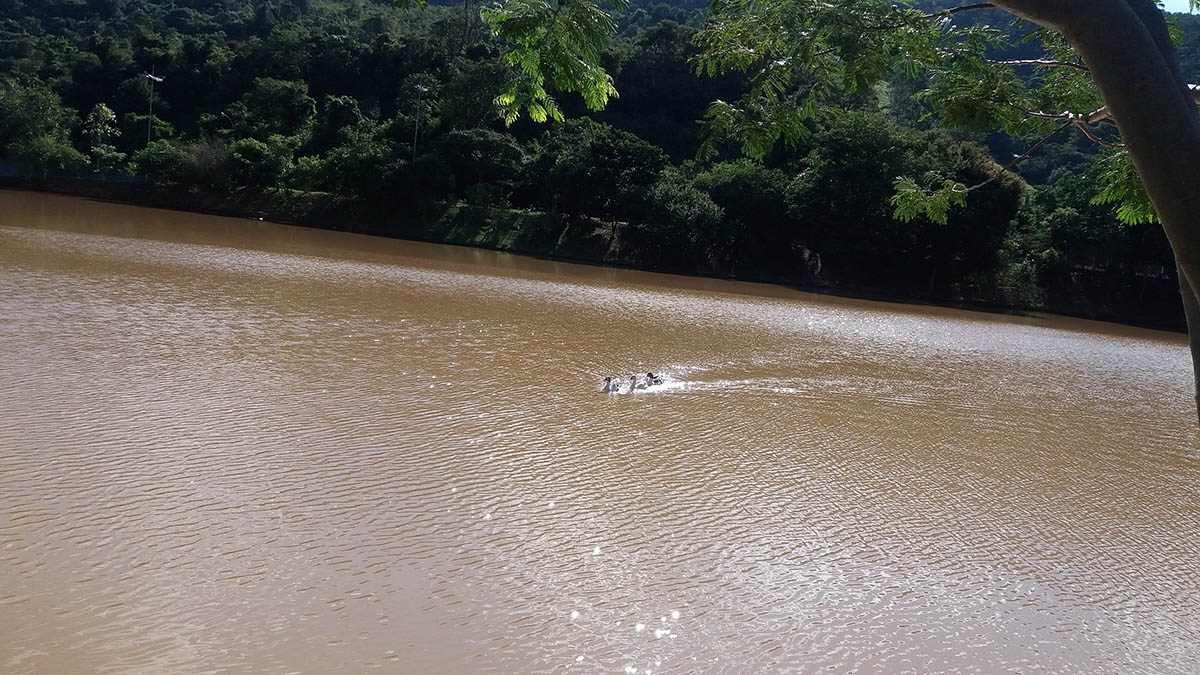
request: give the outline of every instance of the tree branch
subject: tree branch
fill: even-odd
[[[927,20],[948,17],[958,13],[975,10],[986,9],[994,9],[996,6],[989,2],[983,2],[951,8],[923,15],[920,18]],[[864,26],[864,30],[873,30],[888,31],[903,28],[904,24],[900,24],[873,26]],[[894,6],[893,9],[899,9]]]
[[[1085,135],[1090,140],[1104,147],[1114,149],[1123,148],[1124,144],[1116,144],[1105,141],[1096,136],[1088,127],[1086,121],[1076,116],[1072,121]]]
[[[1066,26],[1073,22],[1078,23],[1080,17],[1088,16],[1099,0],[993,0],[993,4],[1023,19],[1059,32]],[[1126,0],[1105,0],[1110,4],[1118,2],[1124,3]]]
[[[1073,122],[1067,121],[1035,144],[1024,153],[1002,167],[985,181],[967,189],[968,192],[974,191],[983,187],[993,182],[1014,166],[1027,158],[1040,147],[1051,140],[1069,127],[1073,126]]]
[[[1087,66],[1081,63],[1043,59],[1018,59],[1016,60],[989,60],[989,63],[1012,66],[1065,67],[1073,68],[1087,72],[1088,70]]]
[[[1109,109],[1108,106],[1104,106],[1087,115],[1087,122],[1091,124],[1104,123],[1112,126],[1116,126],[1116,122]],[[1187,84],[1186,86],[1192,97],[1200,105],[1200,84]]]
[[[1054,120],[1075,125],[1092,141],[1107,148],[1122,148],[1124,144],[1114,144],[1100,138],[1088,128],[1087,124],[1095,124],[1099,122],[1090,121],[1090,115],[1086,116],[1066,111],[1059,114],[1051,114],[1038,111],[1027,110],[1013,104],[1009,103],[1007,105],[1030,117]]]
[[[996,7],[990,2],[984,2],[950,8],[928,14],[923,18],[935,18],[947,16],[951,16],[958,13],[975,10],[986,9],[991,9]]]

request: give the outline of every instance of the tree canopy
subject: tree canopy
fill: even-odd
[[[711,142],[733,139],[749,157],[762,158],[781,142],[794,147],[810,130],[808,122],[841,107],[837,91],[866,92],[899,71],[922,82],[915,95],[944,126],[970,131],[1002,130],[1016,138],[1032,133],[1050,134],[1074,127],[1098,144],[1116,148],[1100,125],[1114,125],[1087,67],[1063,34],[1047,26],[1031,26],[1016,39],[1006,23],[1025,21],[1019,16],[997,22],[998,3],[957,4],[951,0],[711,0],[711,19],[694,40],[701,49],[692,61],[698,73],[716,76],[743,72],[749,85],[736,100],[717,99],[710,104],[703,119]],[[485,11],[495,33],[509,40],[505,57],[521,69],[509,91],[498,99],[511,123],[523,107],[535,121],[560,114],[547,86],[580,93],[590,109],[600,108],[618,93],[610,76],[604,76],[596,46],[616,25],[594,15],[606,6],[585,0],[542,2],[508,0]],[[896,181],[895,217],[908,220],[922,213],[942,223],[950,205],[963,205],[969,187],[934,171],[918,176],[905,176]],[[1119,167],[1109,174],[1108,199],[1122,203],[1122,217],[1130,222],[1156,218],[1147,198]],[[966,18],[972,11],[990,14],[989,21]],[[572,77],[566,65],[588,72],[586,77]],[[1001,56],[1016,49],[1021,57]]]

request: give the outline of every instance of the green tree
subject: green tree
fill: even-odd
[[[691,180],[674,168],[666,168],[648,191],[645,212],[627,228],[622,251],[634,261],[669,269],[718,271],[727,264],[728,251],[724,212],[707,194],[694,186]]]
[[[524,150],[512,136],[487,129],[472,129],[445,133],[434,142],[434,151],[446,159],[454,178],[456,190],[462,195],[472,185],[489,184],[511,191],[512,183],[523,170],[526,159]]]
[[[93,164],[98,171],[107,171],[119,165],[125,159],[126,154],[118,151],[108,140],[120,136],[121,132],[117,125],[117,116],[109,107],[102,103],[98,103],[84,120],[83,127],[83,133],[90,141],[90,154],[92,158]]]
[[[83,134],[90,139],[91,148],[108,143],[109,139],[117,137],[121,133],[117,126],[117,116],[108,106],[102,103],[98,103],[84,120],[83,127]]]
[[[337,193],[365,197],[376,197],[386,193],[394,178],[399,165],[396,155],[396,144],[389,139],[387,126],[368,120],[364,120],[341,130],[341,142],[327,153],[323,163],[324,184]]]
[[[465,61],[456,63],[453,73],[441,89],[441,124],[448,129],[469,129],[495,126],[502,120],[494,101],[505,89],[511,77],[509,68],[495,58],[477,62]]]
[[[77,170],[85,167],[88,162],[87,156],[75,149],[66,138],[52,134],[42,134],[31,138],[21,139],[9,145],[9,151],[12,156],[36,169],[41,169],[44,173],[56,169],[66,169]]]
[[[1096,203],[1095,186],[1104,159],[1099,159],[1093,167],[1083,172],[1063,175],[1055,183],[1035,189],[1022,216],[1020,227],[1013,232],[1021,256],[1034,268],[1042,285],[1048,289],[1068,282],[1076,269],[1085,269],[1111,276],[1132,276],[1137,270],[1169,268],[1173,264],[1169,247],[1155,224],[1146,222],[1130,225],[1121,223],[1115,218],[1113,205]]]
[[[700,53],[694,42],[695,28],[666,20],[640,32],[627,44],[617,50],[618,60],[614,84],[622,95],[611,101],[602,114],[593,115],[598,119],[664,148],[676,161],[695,156],[702,129],[696,122],[714,99],[737,97],[744,85],[739,74],[718,78],[697,78],[691,63]]]
[[[316,117],[316,103],[308,94],[307,84],[301,82],[259,77],[255,79],[251,89],[229,108],[226,114],[231,122],[233,135],[238,138],[250,138],[266,141],[271,135],[288,136],[306,136],[312,133]]]
[[[728,253],[740,263],[739,274],[745,276],[752,274],[786,274],[793,263],[792,246],[797,237],[787,210],[785,195],[789,182],[789,176],[781,170],[768,168],[759,163],[743,160],[715,165],[695,178],[694,185],[708,194],[725,213],[732,239]]]
[[[127,154],[119,151],[112,145],[102,144],[92,148],[90,152],[92,163],[95,169],[100,172],[104,172],[111,171],[120,167],[127,157]]]
[[[223,190],[228,188],[233,180],[233,172],[231,168],[231,158],[229,148],[221,138],[216,136],[207,136],[183,146],[186,153],[183,163],[183,180],[188,183],[205,187],[214,190]]]
[[[421,72],[409,76],[401,83],[397,114],[392,124],[395,139],[409,143],[411,156],[414,161],[426,137],[439,125],[440,100],[440,83],[431,73]]]
[[[600,65],[600,56],[608,38],[616,32],[616,23],[604,8],[623,10],[628,7],[628,0],[605,0],[603,7],[586,0],[506,0],[482,10],[481,15],[494,32],[511,43],[503,58],[521,74],[496,101],[503,110],[505,118],[511,124],[524,109],[534,121],[563,120],[564,116],[552,94],[554,89],[578,92],[590,109],[601,110],[616,93],[612,78]]]
[[[668,163],[666,154],[660,149],[633,135],[587,119],[577,119],[556,125],[549,134],[541,154],[532,167],[535,174],[545,177],[545,186],[551,191],[547,200],[565,213],[614,218],[625,218],[636,212],[648,189]]]
[[[803,161],[803,171],[788,185],[786,198],[798,238],[821,254],[825,272],[831,279],[861,284],[935,290],[938,284],[972,275],[986,275],[998,268],[997,252],[1018,209],[1023,187],[1018,180],[1008,174],[979,189],[967,209],[950,212],[945,223],[937,223],[922,215],[903,222],[890,217],[894,176],[937,174],[957,181],[982,183],[999,168],[974,147],[956,143],[943,135],[898,128],[880,114],[854,112],[840,114],[820,125],[810,140],[814,147]]]
[[[268,137],[266,141],[250,138],[240,139],[229,146],[230,161],[233,179],[238,184],[262,187],[276,187],[281,185],[284,177],[293,167],[293,158],[302,141],[297,137],[274,134]]]
[[[311,145],[317,152],[325,152],[341,143],[342,130],[347,127],[351,127],[364,121],[366,117],[360,109],[359,102],[351,96],[344,95],[340,96],[326,96]]]
[[[71,131],[79,122],[75,111],[62,105],[60,97],[40,82],[0,81],[0,153],[15,158],[43,171],[80,168],[87,163],[86,157],[75,149],[70,140]]]
[[[117,140],[118,148],[128,153],[135,152],[145,146],[145,141],[147,126],[147,114],[127,113],[121,116],[119,133],[112,137]],[[178,133],[175,127],[170,123],[162,119],[157,114],[152,117],[153,138],[157,140],[172,140],[177,139]]]

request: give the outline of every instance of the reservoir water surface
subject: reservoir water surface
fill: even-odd
[[[581,266],[480,251],[14,192],[0,192],[0,671],[7,673],[506,673],[1033,672],[1194,673],[1200,671],[1200,461],[1186,341],[1183,336],[1052,317],[1014,317],[825,297],[777,287]],[[602,376],[663,372],[665,384],[629,394],[599,393]]]

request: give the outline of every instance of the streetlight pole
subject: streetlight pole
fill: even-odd
[[[147,125],[147,146],[151,143],[152,135],[153,110],[154,94],[154,84],[163,82],[165,78],[161,77],[157,77],[154,73],[156,69],[156,65],[152,65],[152,73],[143,75],[148,79],[150,88],[149,95],[149,107]]]

